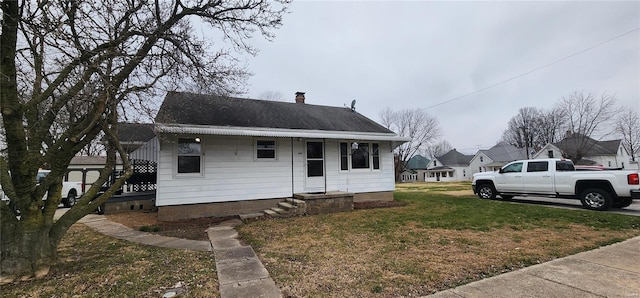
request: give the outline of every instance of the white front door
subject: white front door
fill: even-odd
[[[324,145],[323,141],[306,141],[306,153],[305,157],[306,159],[305,176],[306,174],[305,183],[305,191],[310,192],[315,192],[324,191],[325,187],[325,180]]]

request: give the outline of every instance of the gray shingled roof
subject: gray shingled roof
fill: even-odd
[[[178,92],[169,92],[166,96],[154,122],[165,124],[180,124],[231,127],[245,127],[334,131],[385,133],[394,133],[364,116],[348,108],[323,106],[302,103],[270,101]]]
[[[155,135],[153,128],[153,124],[149,123],[132,123],[124,122],[118,124],[118,131],[117,135],[118,139],[122,142],[146,142],[152,139]]]
[[[455,150],[457,149],[453,149],[441,156],[437,157],[438,161],[440,161],[441,164],[445,166],[458,166],[456,165],[464,166],[468,166],[470,162],[473,157],[473,155],[465,155]]]
[[[491,148],[487,150],[480,150],[485,154],[492,160],[495,162],[508,162],[516,160],[526,159],[526,149],[522,148],[518,148],[510,144],[503,142],[497,144]]]
[[[577,150],[580,145],[585,144],[583,148],[588,149],[584,156],[612,155],[616,155],[621,142],[621,140],[598,141],[586,136],[579,134],[573,134],[572,136],[564,139],[559,142],[552,144],[563,151],[568,152],[573,152]]]

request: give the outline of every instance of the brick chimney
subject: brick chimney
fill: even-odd
[[[305,92],[296,92],[295,95],[296,93],[295,99],[296,103],[305,103]]]

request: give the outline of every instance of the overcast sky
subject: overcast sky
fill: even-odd
[[[615,94],[620,104],[640,110],[640,2],[556,2],[434,2],[430,1],[410,2],[387,1],[383,2],[297,1],[290,6],[290,11],[272,42],[257,38],[251,43],[260,50],[258,56],[247,59],[247,66],[254,75],[249,80],[247,97],[257,98],[265,91],[281,92],[287,100],[293,101],[295,91],[306,92],[306,103],[333,106],[349,105],[355,98],[357,112],[379,122],[379,112],[388,106],[397,109],[422,109],[439,120],[443,139],[462,152],[472,154],[479,149],[489,148],[498,142],[510,119],[523,107],[550,108],[563,97],[575,91]]]

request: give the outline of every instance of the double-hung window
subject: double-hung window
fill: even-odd
[[[177,174],[202,174],[202,144],[200,138],[195,138],[179,138],[177,145]]]
[[[340,142],[340,170],[342,171],[368,169],[379,170],[380,168],[380,156],[379,145],[378,143],[352,142],[349,143],[345,142]]]
[[[267,160],[272,159],[270,160],[276,159],[277,154],[276,153],[276,141],[274,140],[256,140],[256,159]]]

